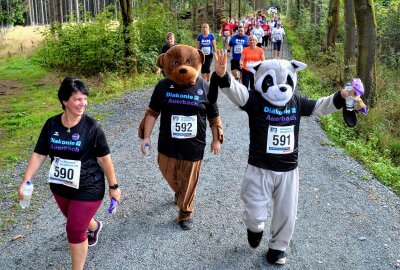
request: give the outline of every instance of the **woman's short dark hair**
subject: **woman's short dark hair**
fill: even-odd
[[[79,92],[87,96],[89,96],[89,90],[85,83],[79,79],[78,78],[70,77],[66,77],[62,82],[58,92],[58,97],[60,102],[62,106],[62,109],[65,110],[65,106],[62,101],[68,101],[72,94]]]

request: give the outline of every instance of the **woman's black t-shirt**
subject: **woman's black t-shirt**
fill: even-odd
[[[95,201],[103,199],[105,190],[105,178],[104,173],[96,158],[104,156],[110,153],[104,132],[96,121],[90,117],[84,114],[78,124],[70,129],[70,133],[61,123],[61,114],[52,117],[47,120],[41,132],[35,148],[34,152],[45,156],[49,155],[53,163],[55,157],[71,160],[80,160],[81,164],[79,190],[77,189],[60,184],[50,183],[50,187],[53,193],[68,199],[87,201]]]

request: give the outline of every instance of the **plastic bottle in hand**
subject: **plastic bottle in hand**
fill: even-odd
[[[117,200],[116,200],[113,198],[112,197],[108,211],[110,214],[114,214],[116,211],[117,206],[118,204]]]
[[[346,109],[349,111],[353,111],[354,109],[354,97],[352,96],[348,96],[345,101],[346,105]],[[344,89],[349,90],[353,90],[352,85],[350,82],[346,84],[346,88]]]
[[[33,185],[30,179],[23,185],[22,191],[24,196],[24,199],[22,200],[20,200],[20,205],[23,209],[29,206],[30,204],[31,199],[33,191]]]
[[[149,144],[147,142],[145,145],[145,158],[148,159],[149,159],[151,155],[150,148]]]

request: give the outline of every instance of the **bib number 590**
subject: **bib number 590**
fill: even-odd
[[[72,180],[74,176],[74,170],[72,169],[60,168],[57,166],[55,166],[54,177],[59,177],[65,179]]]

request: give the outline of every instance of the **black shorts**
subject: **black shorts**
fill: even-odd
[[[203,66],[202,64],[201,73],[203,74],[207,73],[211,73],[211,70],[210,69],[213,58],[213,55],[211,54],[207,55],[205,55],[205,60]]]
[[[237,70],[241,71],[239,61],[240,63],[240,60],[232,59],[231,60],[231,70]]]
[[[273,50],[275,50],[280,51],[281,49],[281,45],[282,41],[280,40],[275,40],[277,41],[273,42]]]

